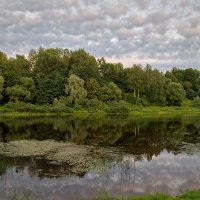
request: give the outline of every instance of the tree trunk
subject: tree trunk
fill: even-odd
[[[140,91],[138,89],[138,98],[140,98]]]
[[[136,98],[136,90],[134,90],[134,98]]]

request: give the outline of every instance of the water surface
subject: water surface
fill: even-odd
[[[71,172],[69,166],[65,164],[60,164],[37,157],[32,157],[0,158],[0,199],[7,200],[15,192],[19,195],[26,193],[30,194],[30,199],[36,200],[46,200],[55,199],[59,200],[70,199],[90,199],[104,193],[108,193],[112,196],[128,196],[134,194],[140,195],[146,193],[162,192],[167,194],[176,195],[188,189],[200,189],[200,116],[196,115],[184,115],[180,116],[148,117],[129,118],[121,116],[112,116],[104,118],[93,116],[85,118],[76,118],[72,117],[60,118],[56,117],[50,118],[6,118],[0,119],[0,141],[4,143],[17,140],[30,140],[35,139],[40,141],[49,139],[61,142],[72,142],[81,145],[87,145],[117,149],[123,153],[118,159],[102,159],[99,165],[82,174],[78,174]]]

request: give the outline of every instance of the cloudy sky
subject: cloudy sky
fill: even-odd
[[[96,57],[104,57],[108,60],[114,62],[122,62],[125,66],[129,66],[136,62],[144,65],[148,63],[165,71],[172,66],[184,67],[192,67],[200,69],[200,0],[100,0],[102,1],[93,0],[0,0],[0,51],[4,51],[11,56],[17,54],[27,54],[31,48],[46,47],[55,47],[68,48],[74,50],[79,48],[83,48]]]

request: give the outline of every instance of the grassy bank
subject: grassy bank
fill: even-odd
[[[126,198],[111,198],[107,196],[103,197],[95,198],[94,200],[127,200],[200,200],[200,190],[198,191],[194,191],[188,192],[180,196],[176,197],[168,196],[169,195],[160,194],[149,196],[134,197],[134,196]],[[16,191],[12,191],[11,195],[10,200],[31,200],[31,195],[25,191],[22,197],[23,198],[18,198],[15,192]]]
[[[134,197],[134,196],[127,198],[111,198],[107,196],[94,199],[97,200],[126,200],[124,199],[131,200],[200,200],[200,190],[198,191],[194,191],[188,192],[180,196],[176,197],[168,196],[169,195],[160,194],[149,196]]]
[[[18,117],[37,116],[53,116],[57,115],[62,116],[69,115],[82,116],[86,116],[92,114],[104,115],[109,114],[129,114],[130,116],[147,115],[156,115],[179,114],[200,114],[200,108],[191,106],[187,104],[180,107],[170,106],[142,106],[131,104],[122,101],[120,102],[114,102],[97,106],[90,106],[86,107],[82,106],[70,107],[65,106],[63,107],[55,107],[51,105],[37,105],[22,103],[10,103],[0,107],[0,116],[14,116]]]

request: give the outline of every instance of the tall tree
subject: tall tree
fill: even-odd
[[[43,104],[52,104],[54,99],[54,98],[65,95],[65,84],[69,69],[68,68],[68,62],[66,57],[68,56],[67,51],[68,50],[54,49],[46,49],[40,48],[37,52],[37,54],[33,53],[32,59],[34,59],[30,62],[34,63],[32,73],[34,81],[35,81],[37,93],[36,98],[36,103]],[[29,58],[30,60],[30,55]]]
[[[141,93],[145,92],[144,91],[144,72],[140,65],[134,65],[134,66],[126,70],[127,76],[127,85],[130,91],[134,93],[134,97],[136,98],[137,97],[139,98]]]
[[[30,70],[31,66],[29,62],[25,57],[26,56],[20,55],[16,55],[16,58],[11,58],[6,61],[3,65],[2,72],[3,77],[4,75],[5,83],[5,87],[11,87],[19,83],[20,77],[26,77],[30,76]]]
[[[98,67],[96,59],[88,53],[83,49],[79,49],[79,50],[72,52],[69,59],[70,74],[74,74],[80,77],[84,80],[86,80],[90,78],[95,78],[96,80],[100,80],[100,76]]]
[[[73,105],[77,104],[78,102],[79,101],[83,99],[87,96],[87,92],[84,88],[84,80],[73,74],[71,75],[70,76],[68,80],[68,84],[65,85],[65,91],[68,96],[68,98],[69,102]]]
[[[125,90],[126,90],[126,73],[125,73],[123,65],[120,63],[112,64],[114,63],[107,63],[104,58],[102,58],[98,60],[98,64],[100,69],[100,74],[102,78],[102,82],[105,84],[107,82],[114,82],[120,89]]]

